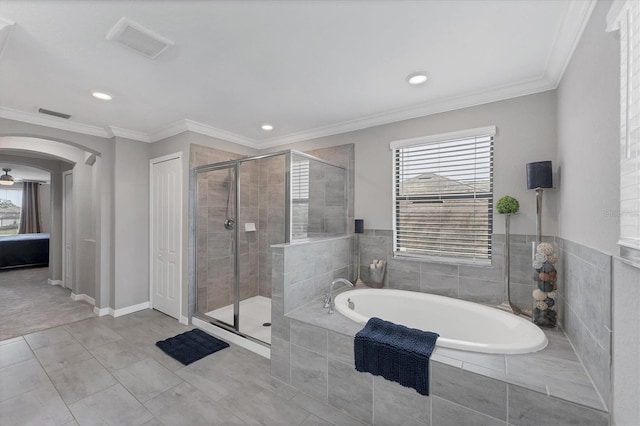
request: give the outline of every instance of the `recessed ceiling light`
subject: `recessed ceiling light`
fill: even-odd
[[[98,99],[103,100],[107,100],[107,101],[112,99],[112,97],[110,94],[103,92],[93,90],[95,91],[91,91],[92,96]]]
[[[263,124],[261,127],[262,129],[266,131],[270,131],[274,129],[273,125],[269,124]]]
[[[424,84],[427,80],[428,78],[425,72],[417,72],[411,74],[407,76],[407,82],[411,85],[419,85]]]

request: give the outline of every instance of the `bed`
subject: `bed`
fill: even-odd
[[[4,269],[31,266],[48,266],[49,260],[49,234],[45,233],[38,233],[36,234],[23,234],[4,236],[0,236],[0,269]]]

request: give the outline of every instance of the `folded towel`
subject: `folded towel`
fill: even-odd
[[[404,386],[412,388],[422,395],[429,395],[429,359],[434,349],[439,334],[410,328],[374,317],[369,320],[364,328],[356,334],[354,342],[354,353],[356,370],[381,376],[388,380],[394,381]]]

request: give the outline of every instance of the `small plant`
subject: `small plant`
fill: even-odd
[[[500,198],[496,204],[497,211],[501,214],[513,214],[519,211],[519,202],[514,198],[510,196],[505,196]]]

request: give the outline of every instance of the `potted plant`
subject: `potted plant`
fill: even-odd
[[[519,202],[513,197],[507,195],[499,199],[496,204],[496,208],[499,214],[505,214],[505,232],[506,276],[506,283],[505,283],[508,308],[516,315],[519,315],[523,312],[519,308],[512,303],[510,299],[510,218],[512,214],[516,214],[519,209]]]

